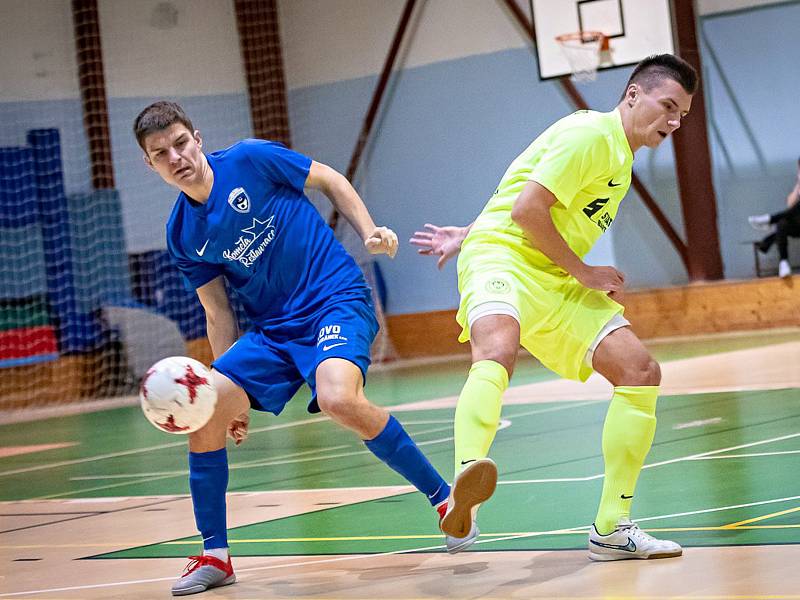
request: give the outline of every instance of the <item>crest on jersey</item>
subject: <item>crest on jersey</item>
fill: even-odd
[[[228,198],[228,203],[233,209],[242,214],[246,214],[250,211],[251,203],[249,197],[243,187],[238,187],[231,191]]]

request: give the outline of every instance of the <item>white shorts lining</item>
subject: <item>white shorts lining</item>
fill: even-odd
[[[630,325],[629,321],[623,317],[620,313],[616,313],[603,327],[587,350],[584,360],[585,364],[591,368],[593,368],[592,363],[594,353],[602,340],[609,334],[617,329]]]
[[[489,301],[480,304],[471,309],[467,316],[468,327],[471,329],[474,323],[481,317],[492,315],[505,315],[510,316],[515,319],[518,323],[521,323],[521,318],[519,312],[516,307],[508,303],[500,301]]]

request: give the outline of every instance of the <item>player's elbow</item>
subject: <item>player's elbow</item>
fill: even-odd
[[[511,217],[512,221],[524,230],[529,228],[532,222],[536,220],[538,211],[537,205],[524,196],[520,196],[513,204],[511,212]]]
[[[511,214],[511,218],[514,223],[520,226],[523,226],[527,212],[524,206],[522,206],[523,203],[518,199],[512,206]]]

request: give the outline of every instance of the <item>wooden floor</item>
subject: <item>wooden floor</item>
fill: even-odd
[[[555,379],[533,361],[523,361],[507,394],[501,429],[491,453],[500,466],[500,487],[481,512],[482,537],[472,550],[452,557],[443,552],[434,514],[423,498],[365,452],[361,444],[323,418],[303,412],[304,397],[295,400],[285,416],[256,418],[248,444],[228,451],[232,467],[229,503],[230,542],[239,583],[204,593],[203,598],[426,599],[451,598],[751,598],[800,598],[800,370],[800,330],[678,340],[650,345],[664,372],[657,436],[640,481],[634,515],[647,531],[681,542],[685,549],[683,558],[592,564],[584,548],[602,482],[600,432],[610,387],[598,377],[582,385]],[[199,550],[187,488],[184,440],[151,429],[135,406],[0,427],[0,598],[164,598],[189,556]],[[452,459],[452,417],[455,398],[467,371],[464,361],[390,369],[371,373],[367,393],[379,403],[391,407],[436,466],[449,478]]]

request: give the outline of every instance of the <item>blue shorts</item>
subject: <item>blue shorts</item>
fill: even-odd
[[[371,299],[367,296],[341,299],[301,321],[293,320],[290,328],[270,327],[268,331],[255,327],[247,332],[211,365],[242,388],[248,394],[252,409],[279,414],[305,381],[311,389],[312,397],[307,410],[312,413],[320,412],[316,399],[316,369],[321,362],[332,357],[346,359],[360,368],[365,383],[367,370],[370,364],[370,348],[379,328]]]

